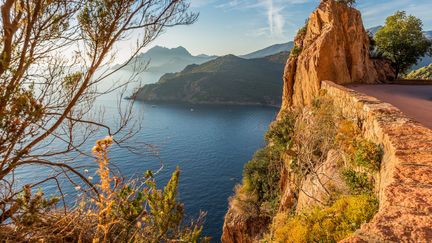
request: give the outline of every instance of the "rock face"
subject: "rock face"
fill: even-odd
[[[395,74],[389,63],[383,60],[372,59],[370,56],[370,42],[368,34],[364,28],[360,12],[334,0],[322,0],[318,8],[310,15],[309,20],[304,29],[300,30],[295,40],[295,48],[286,65],[284,76],[284,98],[282,108],[286,109],[293,105],[298,106],[309,105],[320,89],[321,81],[327,80],[331,80],[338,84],[359,83],[371,83],[384,82],[395,78]]]
[[[260,240],[267,229],[267,227],[272,220],[268,217],[263,217],[257,216],[255,217],[245,216],[249,213],[240,211],[235,207],[231,207],[225,216],[225,222],[223,228],[223,233],[221,239],[222,242],[227,243],[243,243],[256,242]]]

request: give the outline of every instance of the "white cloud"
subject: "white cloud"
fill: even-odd
[[[271,36],[272,35],[279,36],[283,36],[285,21],[284,17],[281,12],[282,12],[283,8],[279,6],[272,0],[260,0],[265,2],[264,3],[266,10],[268,24]]]
[[[313,2],[319,0],[232,0],[228,1],[220,1],[215,7],[221,9],[224,11],[242,11],[246,10],[248,11],[252,9],[254,10],[264,18],[267,20],[265,22],[261,20],[262,24],[266,23],[266,27],[259,27],[259,35],[266,35],[272,37],[284,38],[286,31],[286,24],[289,23],[289,17],[290,13],[285,9],[292,9],[295,7],[293,5],[303,4]]]
[[[398,10],[402,10],[407,11],[408,14],[411,14],[423,20],[425,24],[425,28],[431,28],[432,16],[430,13],[430,9],[432,8],[432,2],[428,0],[417,1],[409,0],[388,0],[377,3],[371,1],[364,3],[359,4],[358,8],[361,10],[365,24],[368,27],[385,24],[384,23],[387,16],[391,15]]]

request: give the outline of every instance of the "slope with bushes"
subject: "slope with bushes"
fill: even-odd
[[[236,242],[237,236],[230,233],[243,230],[236,228],[242,224],[233,225],[228,221],[237,218],[232,215],[238,215],[237,220],[241,218],[246,221],[257,217],[266,218],[267,225],[249,225],[250,228],[256,227],[252,236],[242,236],[254,239],[264,239],[264,242],[289,242],[338,241],[348,237],[363,224],[372,219],[378,208],[375,185],[381,160],[381,148],[364,138],[356,125],[342,116],[333,106],[331,99],[324,95],[315,99],[312,106],[299,110],[292,110],[280,115],[279,119],[272,124],[266,136],[268,142],[266,146],[255,154],[252,160],[245,165],[242,184],[237,187],[235,195],[230,199],[230,207],[224,226],[223,242]],[[267,231],[257,230],[266,227]]]
[[[432,80],[432,64],[429,65],[413,71],[406,75],[405,79],[422,80]]]
[[[138,100],[157,102],[179,102],[205,104],[252,104],[275,105],[280,104],[282,92],[281,91],[282,83],[281,76],[283,72],[283,66],[289,53],[280,53],[278,54],[264,58],[254,59],[244,59],[232,55],[224,56],[200,65],[193,65],[187,66],[182,72],[166,74],[155,84],[146,85],[133,96]]]

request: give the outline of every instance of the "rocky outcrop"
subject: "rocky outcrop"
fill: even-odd
[[[338,84],[357,83],[371,83],[384,82],[395,78],[395,74],[389,63],[384,60],[378,60],[370,58],[370,44],[369,37],[363,26],[361,15],[359,11],[335,0],[322,0],[319,6],[310,16],[307,24],[304,29],[300,30],[295,40],[295,48],[286,65],[284,76],[284,86],[283,109],[287,109],[291,106],[301,106],[310,104],[320,89],[321,81],[326,80],[331,80]]]
[[[326,91],[326,95],[332,98],[335,106],[346,117],[361,125],[364,136],[376,143],[382,145],[384,154],[380,173],[379,192],[380,209],[371,222],[362,226],[360,230],[356,232],[356,236],[345,242],[432,242],[432,176],[432,130],[409,118],[392,105],[380,101],[375,98],[364,95],[339,85],[327,81],[322,83],[322,89]]]
[[[253,216],[249,215],[251,212],[243,212],[235,207],[231,207],[225,216],[225,222],[223,226],[223,233],[221,238],[222,242],[227,243],[243,243],[256,242],[260,240],[267,229],[267,227],[271,221],[270,217]]]

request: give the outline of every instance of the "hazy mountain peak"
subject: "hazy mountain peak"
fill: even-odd
[[[232,60],[243,59],[239,57],[232,54],[230,54],[217,58],[219,59],[223,59],[227,60],[234,59]]]
[[[366,30],[373,35],[374,35],[384,26],[379,25],[377,26],[371,27]]]
[[[172,50],[178,53],[186,55],[191,55],[189,51],[185,48],[181,46],[179,46],[177,47],[170,50]]]
[[[143,55],[168,55],[187,56],[192,56],[185,48],[181,46],[174,48],[169,48],[156,45],[157,46],[155,46],[147,51],[146,53],[142,54]]]

